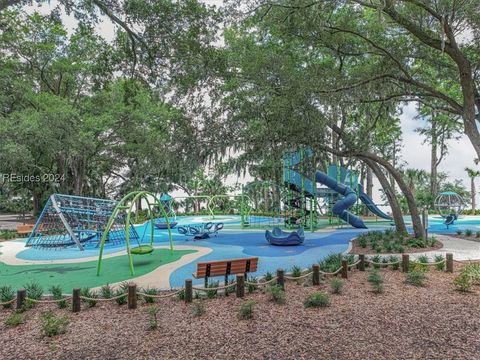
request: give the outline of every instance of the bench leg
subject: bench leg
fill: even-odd
[[[225,286],[228,284],[228,275],[225,275],[225,280],[224,278]]]

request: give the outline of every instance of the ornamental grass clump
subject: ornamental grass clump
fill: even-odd
[[[308,295],[304,302],[304,306],[305,308],[316,307],[325,307],[329,306],[329,302],[330,303],[328,294],[323,292],[318,291]]]
[[[341,294],[343,287],[344,283],[343,280],[342,280],[338,278],[333,278],[330,282],[331,290],[333,294]]]
[[[391,255],[388,260],[389,263],[392,263],[391,267],[393,271],[394,270],[398,270],[400,266],[399,256]]]
[[[147,287],[149,288],[145,288],[140,291],[146,295],[144,295],[142,296],[145,303],[154,303],[155,299],[154,295],[155,296],[158,295],[159,291],[157,288],[153,287]]]
[[[83,297],[87,299],[82,299],[82,300],[86,305],[88,308],[95,307],[97,303],[97,300],[94,299],[98,298],[98,295],[94,291],[87,287],[85,287],[81,289],[80,294]]]
[[[465,231],[465,235],[469,237],[472,236],[473,232],[471,229],[466,229]]]
[[[58,286],[51,286],[49,290],[49,291],[52,295],[53,299],[58,301],[56,305],[60,308],[65,308],[68,306],[68,302],[65,298],[61,287],[57,285]]]
[[[266,292],[269,300],[274,302],[278,304],[285,304],[286,300],[286,297],[285,292],[280,285],[276,284],[272,284],[267,287]]]
[[[420,271],[411,271],[407,273],[406,274],[405,279],[405,283],[411,285],[418,287],[422,287],[426,286],[426,276],[424,272]]]
[[[243,320],[253,319],[255,301],[251,300],[247,300],[240,306],[239,313],[239,318]]]
[[[39,300],[42,298],[43,294],[43,289],[38,283],[34,282],[31,282],[24,285],[24,289],[26,290],[26,295],[27,299],[25,303],[25,307],[26,309],[33,308],[35,305],[35,300]]]
[[[199,317],[203,315],[205,312],[205,304],[203,299],[194,299],[192,303],[192,313],[195,317]]]
[[[302,271],[300,267],[296,266],[294,266],[292,267],[291,276],[294,277],[300,277],[302,275]]]
[[[148,330],[152,331],[158,329],[159,325],[158,316],[160,309],[158,306],[151,306],[147,308],[147,314],[149,315],[148,320],[148,327],[147,325]]]
[[[56,336],[65,333],[70,322],[69,318],[65,316],[56,317],[53,311],[49,310],[41,314],[40,318],[41,322],[41,329],[44,336],[51,337]]]
[[[0,302],[3,303],[9,303],[3,305],[3,308],[11,308],[12,304],[7,302],[12,301],[15,297],[15,292],[13,288],[9,285],[5,285],[0,287]]]
[[[115,292],[113,288],[108,284],[104,285],[103,285],[100,290],[100,294],[102,298],[107,299],[113,298],[115,296]]]
[[[8,327],[15,327],[23,323],[24,323],[25,319],[24,318],[24,314],[21,312],[15,312],[10,315],[6,317],[4,321],[4,325]]]
[[[435,255],[434,260],[435,264],[435,268],[440,271],[443,271],[445,268],[445,259],[443,255]]]

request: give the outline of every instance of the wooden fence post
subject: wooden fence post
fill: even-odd
[[[191,303],[193,299],[193,290],[192,279],[186,279],[185,282],[185,302],[187,303]]]
[[[74,288],[72,292],[72,312],[76,313],[79,312],[80,312],[81,308],[80,288]]]
[[[359,260],[360,262],[358,268],[361,271],[365,271],[365,256],[364,254],[360,254],[359,256]]]
[[[136,284],[129,284],[128,289],[128,299],[127,297],[128,307],[130,309],[136,309],[137,307],[137,297]]]
[[[320,268],[319,264],[314,264],[312,267],[312,272],[313,270],[312,277],[312,283],[315,287],[316,286],[320,285]]]
[[[236,296],[239,298],[243,298],[245,293],[245,278],[244,274],[237,274],[236,279]]]
[[[348,277],[348,261],[344,259],[341,264],[342,268],[341,269],[341,276],[343,279],[347,279]]]
[[[447,253],[446,256],[446,272],[452,273],[453,271],[453,253]]]
[[[277,285],[279,285],[284,291],[285,287],[284,270],[282,269],[278,269],[277,272]]]
[[[402,272],[406,273],[409,272],[409,264],[410,260],[409,259],[409,254],[402,254]]]
[[[26,290],[24,289],[20,289],[16,291],[18,292],[17,293],[16,308],[17,310],[21,310],[24,306],[26,297]]]

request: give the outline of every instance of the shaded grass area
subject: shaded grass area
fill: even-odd
[[[102,262],[102,274],[97,277],[96,272],[97,260],[79,263],[51,264],[27,265],[8,265],[4,263],[0,263],[0,285],[9,285],[16,289],[20,288],[27,283],[36,282],[45,289],[49,288],[52,285],[60,285],[65,291],[77,287],[94,287],[128,280],[148,273],[163,265],[179,260],[184,255],[197,252],[194,250],[175,250],[171,252],[167,249],[156,249],[153,253],[146,255],[138,256],[134,256],[135,276],[131,276],[127,255],[120,256],[104,259]]]

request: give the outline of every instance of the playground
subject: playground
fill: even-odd
[[[186,279],[196,272],[197,264],[228,259],[258,258],[258,268],[251,276],[257,277],[275,273],[276,269],[307,268],[333,254],[347,254],[352,248],[351,241],[362,234],[394,232],[396,227],[391,217],[379,208],[385,204],[375,204],[364,191],[357,174],[352,170],[334,165],[326,166],[327,172],[307,169],[313,153],[308,147],[298,151],[285,153],[283,159],[283,181],[280,185],[269,182],[254,182],[243,187],[237,194],[203,195],[176,198],[166,193],[159,196],[145,191],[137,191],[128,194],[118,201],[58,194],[52,194],[25,239],[12,240],[1,243],[0,268],[3,284],[13,287],[33,281],[43,286],[54,283],[64,288],[80,287],[95,288],[108,284],[115,286],[134,280],[139,286],[168,290],[182,287]],[[480,232],[480,216],[460,216],[464,202],[455,192],[445,192],[438,195],[436,202],[437,215],[424,215],[425,237],[443,234],[448,245],[442,250],[442,242],[418,245],[415,237],[410,248],[408,240],[394,246],[386,245],[386,250],[402,254],[404,245],[413,252],[433,257],[451,251],[456,252],[457,259],[471,260],[478,255],[462,253],[462,247],[449,242],[448,234],[463,232]],[[188,202],[198,205],[197,215],[176,215]],[[209,283],[206,277],[194,279],[194,284]],[[403,220],[411,231],[411,219],[404,215]],[[143,211],[136,208],[143,202],[146,207]],[[225,284],[233,273],[225,273]],[[367,211],[374,216],[361,216]]]

